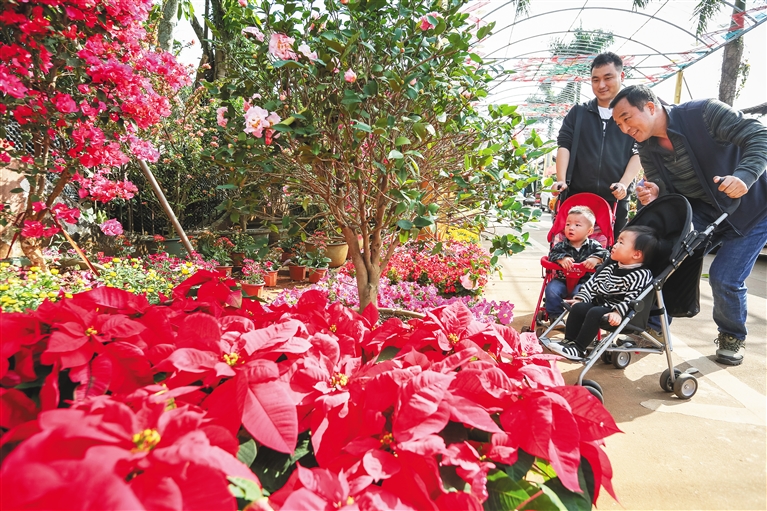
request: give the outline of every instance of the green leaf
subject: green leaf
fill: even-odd
[[[407,231],[411,230],[413,227],[413,222],[411,222],[407,220],[402,219],[398,221],[397,220],[396,225],[401,229]]]
[[[370,133],[372,133],[372,129],[369,125],[356,120],[355,119],[353,127],[358,130],[364,131]]]
[[[20,193],[24,192],[23,188],[18,188],[18,187],[11,190],[10,193]]]
[[[369,96],[373,96],[377,95],[378,91],[378,84],[375,80],[371,80],[367,82],[363,88],[364,93]]]
[[[517,461],[512,465],[505,468],[505,471],[509,477],[515,480],[524,478],[531,468],[535,460],[535,457],[518,448],[518,454]]]
[[[273,63],[272,66],[275,68],[283,68],[281,67],[290,68],[300,68],[305,66],[293,60],[280,60]]]
[[[401,136],[402,137],[397,137],[395,140],[395,146],[398,147],[402,145],[409,144],[411,144],[411,142],[407,137]]]
[[[394,346],[388,346],[384,348],[376,359],[376,363],[378,363],[392,359],[399,353],[400,349]]]
[[[218,185],[217,184],[216,189],[225,190],[233,190],[238,188],[236,185],[229,183],[226,184]]]
[[[426,217],[421,216],[417,216],[419,217],[416,217],[413,223],[415,227],[422,228],[430,226],[434,224],[433,220],[430,219]]]
[[[241,490],[240,494],[242,498],[250,502],[258,500],[264,497],[264,496],[257,482],[251,480],[233,476],[228,476],[227,479],[237,488]],[[235,496],[239,496],[236,493]]]
[[[257,452],[255,440],[251,439],[246,442],[242,444],[240,444],[237,455],[237,459],[249,467],[252,464],[256,457]]]
[[[519,480],[512,480],[505,472],[498,470],[494,470],[488,473],[487,480],[487,485],[488,499],[484,505],[485,509],[498,510],[513,510],[540,490],[537,487],[523,479]],[[537,502],[536,498],[533,502]]]
[[[399,151],[395,150],[391,150],[386,158],[391,159],[401,159],[405,156]]]
[[[431,252],[431,255],[436,255],[442,252],[443,247],[443,243],[442,242],[438,242],[434,247]]]

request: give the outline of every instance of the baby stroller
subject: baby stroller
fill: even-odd
[[[579,193],[568,198],[559,206],[557,215],[547,237],[551,247],[565,239],[564,231],[569,211],[574,206],[585,206],[592,210],[596,220],[593,233],[589,237],[595,239],[605,248],[612,247],[614,240],[613,227],[615,210],[600,196],[590,193]],[[546,286],[557,277],[558,270],[565,274],[568,296],[572,296],[575,287],[583,276],[596,270],[585,268],[582,264],[576,263],[571,270],[565,270],[557,263],[548,261],[548,256],[543,256],[541,260],[543,283],[529,331],[535,331],[539,336],[546,329],[542,326],[545,321],[550,321],[549,330],[562,321],[563,315],[558,318],[549,318],[544,303],[544,297]]]
[[[647,353],[666,354],[668,366],[660,375],[660,387],[667,392],[672,392],[682,399],[691,399],[699,388],[695,376],[674,368],[671,353],[673,349],[670,336],[668,317],[694,317],[699,311],[699,284],[702,272],[703,256],[709,247],[711,236],[716,228],[729,214],[724,213],[701,233],[692,228],[692,210],[685,197],[678,195],[666,195],[655,200],[639,211],[629,224],[648,226],[655,230],[660,240],[659,250],[650,267],[654,277],[653,281],[631,304],[631,308],[619,325],[614,328],[604,321],[602,329],[608,331],[609,335],[596,339],[589,348],[585,357],[579,360],[585,366],[578,377],[578,384],[583,386],[603,402],[603,392],[598,383],[583,378],[599,359],[622,370],[629,365],[632,353]],[[650,314],[660,316],[662,339],[657,340],[645,331]],[[615,342],[621,333],[636,334],[648,343],[649,347],[640,347],[630,343],[619,345]],[[540,338],[542,344],[548,347],[550,327]]]

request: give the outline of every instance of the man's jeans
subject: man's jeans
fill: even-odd
[[[559,279],[555,279],[550,281],[545,290],[545,307],[550,320],[556,319],[564,310],[564,299],[568,297],[566,281]],[[573,296],[577,293],[580,287],[579,283],[574,289]]]
[[[731,335],[741,340],[745,340],[747,333],[746,323],[747,313],[747,289],[744,281],[750,274],[761,250],[767,242],[767,217],[760,222],[745,236],[739,236],[730,230],[717,252],[709,270],[709,282],[712,289],[713,301],[713,318],[720,332]],[[693,215],[693,223],[697,231],[702,231],[714,220],[708,212],[695,209]]]

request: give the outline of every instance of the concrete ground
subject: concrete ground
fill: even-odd
[[[699,391],[690,401],[684,401],[660,389],[659,376],[666,367],[666,357],[653,354],[633,355],[631,363],[624,371],[598,362],[587,377],[600,383],[605,393],[605,405],[623,432],[607,439],[607,452],[614,470],[613,483],[619,503],[603,491],[598,502],[598,509],[660,510],[665,509],[732,509],[767,510],[767,357],[767,258],[760,257],[748,281],[749,333],[744,364],[737,367],[727,367],[714,362],[716,327],[712,319],[712,298],[706,276],[712,255],[707,258],[701,290],[701,312],[694,318],[675,318],[671,326],[674,362],[679,369],[698,368]],[[544,214],[542,222],[527,224],[532,246],[521,253],[502,260],[502,279],[496,275],[487,287],[485,298],[509,300],[514,304],[514,325],[517,329],[530,324],[542,284],[540,258],[549,252],[546,236],[551,225],[549,214]],[[562,360],[559,365],[568,383],[574,383],[583,365]]]

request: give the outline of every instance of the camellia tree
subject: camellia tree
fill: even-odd
[[[186,71],[171,54],[153,48],[142,24],[152,6],[152,0],[111,1],[91,0],[4,1],[0,16],[0,135],[5,140],[0,151],[0,165],[22,174],[29,184],[26,208],[12,222],[21,229],[21,247],[34,265],[45,266],[41,254],[42,239],[58,232],[61,221],[76,224],[80,211],[57,201],[67,183],[77,183],[80,199],[104,202],[117,198],[129,199],[137,191],[129,181],[113,179],[112,170],[128,162],[131,155],[155,162],[160,153],[140,135],[143,131],[171,113],[167,94],[190,82]],[[12,143],[9,131],[15,131],[22,143]]]
[[[376,301],[380,275],[397,244],[440,221],[474,225],[486,223],[488,213],[497,218],[529,218],[531,210],[524,210],[512,197],[531,182],[526,162],[549,150],[534,131],[521,138],[526,123],[512,106],[495,106],[481,116],[475,103],[487,95],[487,85],[495,75],[470,48],[489,34],[492,24],[477,29],[461,11],[464,0],[433,3],[420,0],[326,1],[321,8],[310,2],[278,0],[253,5],[243,1],[238,18],[244,22],[241,41],[232,46],[226,78],[207,85],[220,102],[218,120],[224,142],[210,157],[234,168],[231,181],[247,193],[250,180],[287,184],[289,192],[311,198],[326,209],[343,234],[355,266],[361,308]],[[497,247],[517,251],[524,241],[506,239]]]

